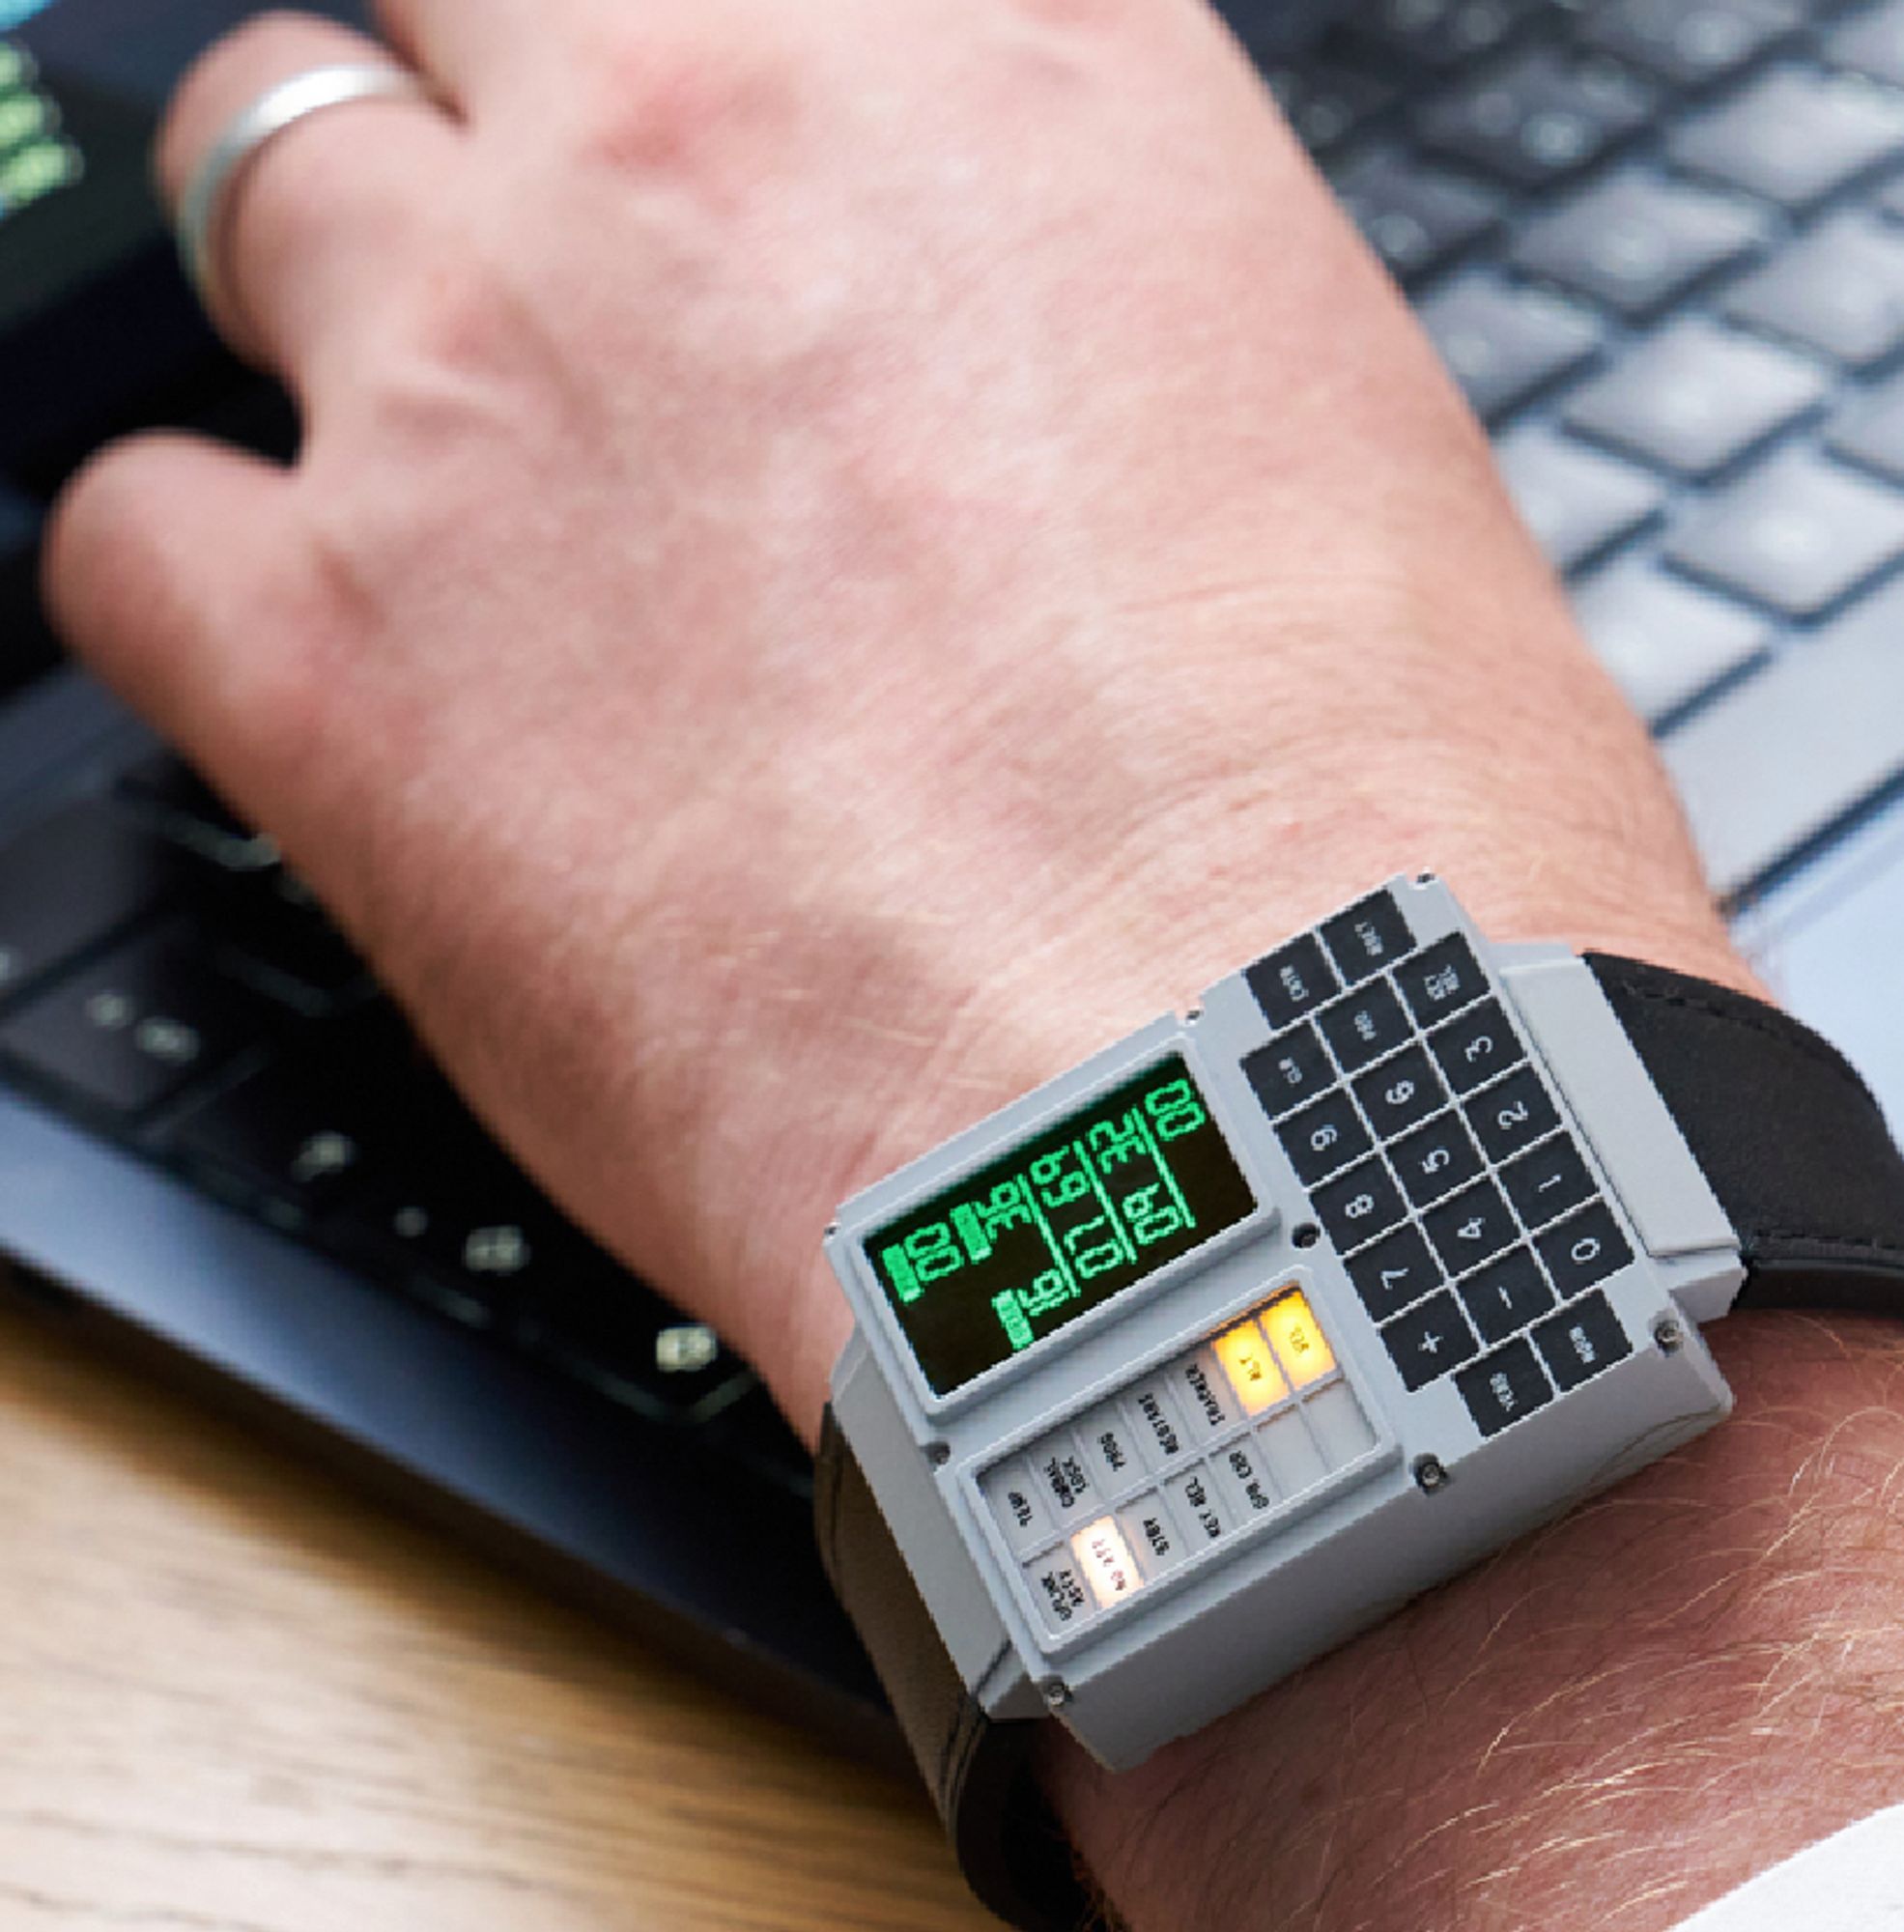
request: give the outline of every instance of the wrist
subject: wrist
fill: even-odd
[[[825,1177],[810,1212],[815,1240],[798,1268],[799,1288],[770,1310],[750,1309],[750,1332],[782,1405],[810,1441],[815,1436],[828,1376],[850,1326],[843,1301],[818,1251],[817,1232],[834,1205],[1025,1092],[1273,945],[1284,934],[1362,892],[1402,866],[1409,854],[1382,848],[1379,834],[1351,841],[1333,829],[1325,839],[1265,838],[1259,889],[1226,897],[1215,881],[1201,899],[1189,891],[1155,923],[1098,920],[1027,945],[982,987],[946,996],[945,1023],[932,1037],[881,1038],[878,1056],[848,1087],[853,1099],[820,1132],[809,1127],[783,1144],[805,1166],[789,1186]],[[1753,980],[1698,887],[1683,892],[1676,874],[1662,869],[1646,881],[1629,867],[1630,897],[1609,893],[1605,865],[1562,875],[1525,856],[1509,862],[1499,840],[1449,878],[1489,934],[1499,939],[1559,939],[1578,949],[1621,952],[1753,991]],[[1164,894],[1132,892],[1127,883],[1112,902],[1158,906]],[[769,1131],[759,1145],[781,1146],[782,1136]],[[801,1080],[787,1077],[788,1104]]]
[[[1877,1322],[1734,1317],[1708,1335],[1739,1400],[1735,1419],[1662,1463],[1423,1600],[1204,1732],[1121,1777],[1108,1776],[1054,1731],[1046,1776],[1060,1813],[1092,1871],[1133,1928],[1301,1925],[1403,1932],[1425,1926],[1580,1928],[1603,1924],[1658,1932],[1785,1855],[1904,1794],[1893,1717],[1904,1694],[1904,1642],[1894,1614],[1901,1548],[1892,1486],[1904,1440],[1894,1404],[1895,1340]]]

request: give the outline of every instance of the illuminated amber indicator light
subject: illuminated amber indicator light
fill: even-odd
[[[1304,1295],[1293,1291],[1279,1297],[1261,1317],[1279,1358],[1296,1388],[1305,1388],[1333,1372],[1337,1366],[1333,1352]]]
[[[1290,1396],[1290,1386],[1255,1321],[1245,1321],[1217,1338],[1213,1346],[1217,1358],[1246,1413],[1254,1415]]]
[[[1144,1579],[1126,1541],[1114,1519],[1107,1515],[1072,1535],[1071,1549],[1099,1606],[1107,1609],[1141,1588]]]

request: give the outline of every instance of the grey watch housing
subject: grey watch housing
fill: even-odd
[[[832,1408],[965,1687],[994,1720],[1056,1716],[1102,1764],[1120,1770],[1211,1720],[1442,1578],[1703,1431],[1729,1411],[1729,1392],[1696,1329],[1729,1309],[1743,1277],[1738,1239],[1592,973],[1565,948],[1489,946],[1440,881],[1402,878],[1207,991],[1186,1017],[1161,1017],[854,1198],[826,1239],[857,1325],[833,1374]],[[1255,1202],[1239,1218],[1032,1340],[1015,1318],[1011,1351],[955,1385],[923,1366],[881,1243],[921,1209],[1179,1058]],[[957,1295],[958,1273],[907,1294]]]

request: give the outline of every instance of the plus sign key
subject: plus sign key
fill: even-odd
[[[1463,1364],[1479,1353],[1479,1345],[1472,1329],[1453,1294],[1442,1290],[1388,1323],[1381,1330],[1382,1338],[1407,1390],[1413,1391]]]

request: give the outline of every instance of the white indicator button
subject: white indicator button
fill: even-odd
[[[1126,1504],[1119,1513],[1122,1529],[1149,1575],[1158,1576],[1181,1562],[1190,1551],[1185,1540],[1167,1509],[1161,1492],[1151,1492]]]
[[[1052,1520],[1064,1531],[1098,1513],[1100,1500],[1096,1488],[1075,1441],[1067,1431],[1044,1438],[1027,1454],[1039,1497]]]
[[[1245,1436],[1211,1458],[1221,1479],[1244,1519],[1267,1512],[1275,1507],[1279,1497],[1265,1458],[1251,1437]]]
[[[1060,1548],[1039,1561],[1025,1566],[1023,1573],[1048,1628],[1057,1634],[1077,1626],[1091,1614],[1091,1601],[1078,1567],[1067,1548]]]
[[[1216,1337],[1212,1349],[1237,1401],[1248,1415],[1257,1415],[1289,1397],[1291,1387],[1255,1321],[1249,1319]]]
[[[1354,1394],[1346,1383],[1339,1382],[1316,1394],[1303,1406],[1329,1466],[1339,1468],[1356,1460],[1375,1445],[1376,1435]]]
[[[1108,1609],[1141,1588],[1144,1580],[1136,1560],[1114,1517],[1106,1516],[1073,1535],[1070,1548],[1099,1606]]]
[[[1165,1373],[1193,1441],[1202,1440],[1223,1433],[1242,1418],[1243,1410],[1214,1354],[1207,1349],[1174,1362]]]
[[[1016,1458],[988,1471],[981,1480],[982,1491],[1014,1554],[1023,1556],[1050,1537],[1049,1519],[1026,1463]]]
[[[1139,1459],[1137,1439],[1130,1432],[1118,1404],[1109,1401],[1079,1419],[1076,1428],[1091,1474],[1106,1496],[1122,1493],[1145,1473]]]
[[[1181,1424],[1163,1372],[1131,1385],[1125,1399],[1135,1434],[1150,1466],[1156,1470],[1172,1466],[1182,1459],[1187,1447]]]
[[[1317,1383],[1334,1372],[1337,1366],[1332,1350],[1304,1295],[1293,1290],[1278,1297],[1260,1317],[1289,1378],[1298,1390]]]
[[[1236,1528],[1239,1520],[1234,1506],[1219,1492],[1212,1477],[1201,1466],[1175,1477],[1165,1487],[1175,1515],[1193,1547],[1200,1548],[1218,1540]]]
[[[1259,1455],[1283,1496],[1293,1498],[1323,1480],[1328,1472],[1299,1411],[1288,1412],[1260,1427],[1254,1435]]]

